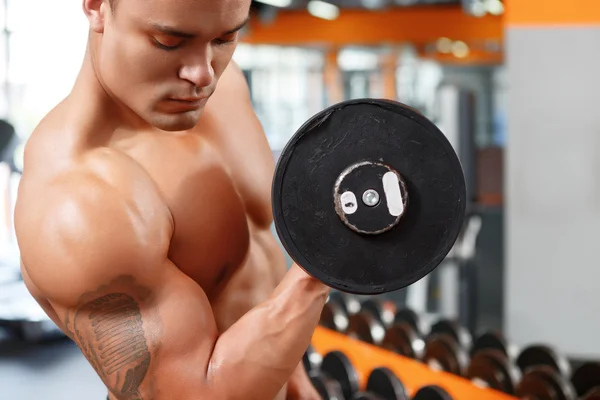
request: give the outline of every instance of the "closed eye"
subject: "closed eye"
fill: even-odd
[[[165,38],[161,38],[161,40],[159,40],[155,37],[153,37],[153,43],[159,48],[165,50],[174,50],[180,47],[184,40],[176,38],[169,39]]]
[[[215,39],[213,42],[218,45],[223,45],[235,42],[236,41],[238,36],[237,32],[231,34]]]

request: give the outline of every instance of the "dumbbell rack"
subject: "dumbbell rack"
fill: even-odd
[[[444,372],[433,370],[426,365],[417,361],[409,359],[375,346],[356,340],[334,331],[318,326],[312,338],[312,345],[317,352],[321,354],[336,350],[341,351],[347,356],[357,371],[361,389],[365,388],[367,375],[376,367],[386,367],[393,371],[405,385],[407,393],[411,397],[420,387],[428,385],[437,385],[443,388],[451,395],[454,400],[515,400],[516,398],[497,391],[477,386],[469,380]]]

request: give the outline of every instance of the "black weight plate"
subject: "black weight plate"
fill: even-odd
[[[340,351],[333,351],[326,354],[323,358],[321,365],[321,371],[335,380],[340,383],[343,394],[345,398],[351,398],[353,394],[359,390],[359,384],[357,372],[346,355]]]
[[[514,359],[516,356],[516,351],[514,346],[509,343],[501,333],[493,330],[489,330],[478,335],[473,342],[470,353],[471,357],[475,356],[480,350],[496,350],[501,352],[509,359]]]
[[[582,400],[600,400],[600,386],[593,388],[583,396]]]
[[[532,345],[523,349],[518,356],[516,362],[523,374],[529,367],[545,365],[553,368],[564,377],[570,378],[571,374],[571,368],[567,359],[551,347],[544,345]]]
[[[416,312],[412,310],[407,308],[402,308],[404,309],[400,309],[396,312],[394,321],[395,323],[399,322],[403,322],[407,323],[412,326],[419,335],[423,336],[428,329],[424,323]]]
[[[348,327],[348,317],[343,307],[339,303],[333,302],[327,302],[323,308],[320,316],[319,325],[324,327],[341,333],[345,333]]]
[[[368,378],[366,386],[366,391],[380,396],[382,399],[389,400],[387,399],[396,400],[409,400],[405,387],[398,377],[389,369],[385,367],[379,367],[371,371]]]
[[[299,129],[285,147],[279,158],[273,182],[272,198],[275,226],[284,247],[295,262],[315,278],[340,291],[358,294],[379,294],[401,289],[421,279],[436,268],[452,248],[462,227],[465,211],[465,180],[458,157],[444,134],[426,118],[409,107],[387,100],[359,99],[344,102],[330,107],[314,116]],[[363,194],[373,189],[379,193],[379,200],[369,207],[363,201]],[[340,193],[355,193],[356,202],[348,209],[348,202],[336,202]]]
[[[357,392],[352,398],[352,400],[388,400],[376,394],[368,392]]]
[[[415,394],[411,400],[453,400],[449,393],[443,388],[436,385],[428,385],[430,386],[425,386],[419,389]]]
[[[430,335],[439,334],[443,334],[448,335],[454,339],[463,349],[470,349],[472,345],[472,337],[468,330],[455,321],[442,319],[433,324],[430,331]]]
[[[379,345],[383,339],[385,334],[385,328],[379,320],[370,313],[362,311],[349,317],[349,321],[348,328],[346,332],[346,336],[374,345]]]
[[[476,382],[481,381],[485,383],[485,386],[511,395],[515,393],[516,387],[521,378],[520,370],[513,364],[509,361],[505,354],[500,351],[492,349],[487,349],[478,351],[471,360],[466,374],[466,378]]]
[[[342,292],[336,291],[332,291],[328,298],[328,302],[339,304],[344,310],[347,315],[351,315],[357,313],[360,309],[360,302],[355,296],[347,294]]]
[[[315,351],[311,344],[309,346],[303,356],[302,360],[305,371],[309,374],[312,372],[317,370],[320,366],[322,358],[320,354]]]
[[[528,368],[517,387],[515,395],[519,398],[532,398],[538,400],[575,400],[577,397],[575,390],[569,381],[563,376],[558,373],[553,367],[546,365],[541,365]]]
[[[455,375],[462,376],[466,371],[468,364],[468,355],[466,351],[457,344],[455,340],[446,335],[440,334],[428,337],[426,341],[423,361],[435,370],[441,370]]]
[[[571,381],[576,391],[578,396],[583,396],[589,392],[592,389],[596,387],[600,387],[600,363],[594,362],[587,362],[578,367],[574,372],[571,378]]]
[[[310,379],[313,386],[319,394],[323,400],[342,400],[344,399],[341,387],[339,383],[330,377],[325,374],[311,374]]]
[[[385,349],[408,358],[418,360],[422,359],[425,346],[424,341],[419,334],[415,331],[414,327],[405,322],[397,322],[387,329],[383,340],[380,346]]]
[[[386,300],[376,299],[367,299],[361,303],[361,311],[369,312],[377,318],[383,325],[387,327],[391,325],[394,321],[395,316],[396,312],[396,306],[394,302]]]

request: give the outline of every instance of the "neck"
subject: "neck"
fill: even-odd
[[[148,129],[150,126],[130,109],[113,96],[110,91],[103,83],[97,68],[97,48],[101,39],[96,34],[91,33],[88,42],[81,69],[76,79],[72,90],[69,97],[79,105],[82,114],[98,128],[108,128],[108,130],[113,132],[118,129],[130,130],[137,130]],[[81,110],[81,106],[86,107]]]

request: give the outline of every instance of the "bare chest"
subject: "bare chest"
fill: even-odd
[[[235,180],[235,176],[227,167],[227,162],[216,148],[200,141],[181,142],[173,141],[144,143],[129,152],[148,172],[155,183],[173,218],[173,232],[169,250],[169,257],[182,271],[201,286],[210,298],[226,283],[233,274],[246,260],[250,246],[249,217],[244,199]]]

